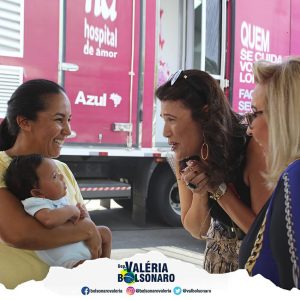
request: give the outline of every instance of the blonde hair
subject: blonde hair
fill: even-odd
[[[266,176],[269,187],[274,187],[285,168],[294,160],[300,158],[300,57],[289,57],[281,63],[276,64],[263,61],[256,62],[253,67],[254,76],[257,84],[261,84],[265,86],[265,106],[264,113],[268,126],[268,133],[269,137],[267,159],[267,172]]]

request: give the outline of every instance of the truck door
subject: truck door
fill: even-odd
[[[60,82],[64,85],[70,99],[72,107],[72,129],[73,137],[70,142],[129,146],[136,144],[136,131],[138,72],[139,22],[139,1],[95,0],[77,0],[75,4],[74,0],[63,0],[61,4],[61,34],[60,41],[63,50],[60,54]]]

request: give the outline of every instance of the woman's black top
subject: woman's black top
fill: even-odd
[[[248,232],[245,236],[242,243],[239,254],[239,268],[243,269],[250,255],[254,245],[257,235],[262,223],[268,207],[269,203],[269,201],[268,200],[259,213],[256,217]]]
[[[250,188],[245,184],[244,179],[244,171],[246,164],[246,155],[247,147],[251,138],[251,137],[247,136],[242,149],[241,150],[242,152],[240,164],[238,166],[232,173],[231,178],[228,182],[233,184],[238,195],[240,199],[246,206],[251,207]],[[210,209],[211,209],[210,213],[212,218],[225,225],[231,227],[233,226],[233,222],[229,216],[217,202],[210,197],[209,196],[209,200],[208,204]],[[245,140],[245,136],[241,138]]]

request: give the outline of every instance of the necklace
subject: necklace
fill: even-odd
[[[267,211],[264,217],[263,221],[261,225],[254,244],[253,248],[249,257],[245,265],[245,267],[251,277],[252,274],[252,271],[256,262],[258,258],[259,257],[263,242],[263,235],[265,230]]]

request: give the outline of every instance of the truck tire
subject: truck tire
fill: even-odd
[[[180,206],[178,188],[176,178],[173,172],[167,163],[158,166],[154,172],[150,181],[147,203],[150,213],[157,217],[162,221],[170,226],[175,227],[182,226],[181,219],[180,210]]]

